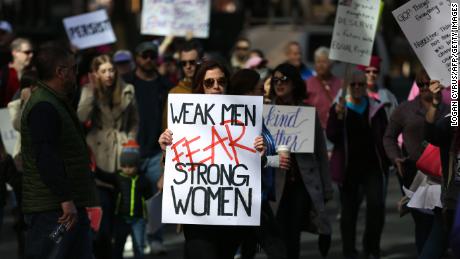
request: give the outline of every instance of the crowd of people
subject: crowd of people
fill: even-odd
[[[232,56],[227,59],[207,53],[198,40],[190,39],[175,42],[169,38],[161,42],[146,41],[139,44],[134,51],[99,48],[89,59],[61,44],[52,42],[36,46],[26,38],[14,38],[10,44],[11,60],[0,67],[0,107],[9,109],[13,126],[20,134],[14,153],[9,155],[0,144],[0,222],[3,217],[6,198],[15,200],[15,229],[19,246],[19,255],[24,258],[122,258],[127,235],[132,235],[134,258],[143,258],[146,243],[154,254],[167,253],[163,240],[163,228],[148,234],[148,220],[162,215],[148,215],[145,201],[163,189],[163,161],[166,147],[172,144],[174,134],[167,128],[167,94],[207,94],[263,96],[266,104],[316,107],[316,121],[314,130],[315,136],[314,153],[277,154],[274,138],[264,125],[262,135],[254,139],[254,148],[262,154],[262,207],[260,227],[184,225],[180,228],[185,238],[184,257],[188,259],[208,259],[254,258],[259,246],[270,259],[300,258],[301,232],[307,231],[318,235],[318,251],[327,257],[332,235],[330,216],[326,211],[326,205],[335,196],[340,198],[340,229],[343,257],[349,259],[360,257],[356,244],[358,223],[365,225],[362,254],[366,258],[381,258],[380,246],[386,211],[385,204],[389,175],[394,172],[398,178],[402,194],[399,213],[412,215],[415,227],[414,240],[419,258],[440,258],[448,252],[450,233],[454,228],[459,184],[460,131],[450,125],[449,104],[442,94],[445,89],[436,78],[430,78],[424,70],[418,72],[415,80],[419,93],[415,99],[400,104],[391,92],[377,83],[380,75],[380,57],[372,56],[369,66],[358,66],[342,78],[333,74],[328,46],[321,46],[314,52],[314,68],[307,67],[302,61],[302,51],[299,42],[286,42],[285,52],[286,61],[271,69],[263,52],[255,48],[247,38],[238,38]],[[440,155],[432,158],[442,164],[442,174],[437,177],[420,171],[417,163],[430,145],[440,147]],[[421,192],[430,197],[421,206],[410,203]],[[358,220],[361,203],[366,200],[365,223]],[[3,34],[12,33],[1,22]],[[8,195],[6,183],[10,184],[14,192]],[[333,182],[337,187],[339,193],[333,193]],[[101,224],[93,223],[99,215]]]

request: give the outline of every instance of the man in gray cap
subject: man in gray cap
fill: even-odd
[[[158,47],[151,42],[143,42],[136,47],[135,52],[136,70],[124,77],[126,82],[132,84],[135,88],[136,101],[138,106],[139,120],[138,142],[140,146],[140,154],[142,161],[141,169],[145,172],[147,179],[151,181],[153,194],[157,192],[156,184],[161,174],[160,161],[161,163],[162,152],[157,140],[162,132],[162,115],[166,100],[169,90],[172,86],[170,82],[159,74],[155,62],[158,56]],[[165,251],[162,245],[161,233],[154,236],[150,234],[149,239],[153,253],[161,253]]]

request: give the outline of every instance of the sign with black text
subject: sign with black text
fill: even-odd
[[[69,39],[73,45],[79,49],[83,49],[114,43],[116,40],[110,21],[105,10],[99,10],[93,12],[75,16],[65,18],[63,21],[65,29]]]
[[[13,127],[11,118],[7,108],[3,108],[5,109],[0,109],[0,129],[2,140],[8,154],[13,155],[14,148],[16,143],[18,139],[19,134]]]
[[[400,26],[415,53],[432,79],[440,80],[442,85],[449,86],[451,79],[450,75],[451,69],[451,39],[450,0],[412,0],[393,11],[393,15]]]
[[[331,44],[329,59],[355,64],[368,66],[370,62],[378,21],[381,4],[381,0],[339,0]]]
[[[162,218],[163,223],[193,224],[212,225],[251,225],[256,226],[260,224],[261,197],[261,157],[254,147],[255,138],[261,135],[262,123],[262,97],[221,95],[169,94],[168,99],[168,128],[173,132],[173,144],[166,149],[163,195]]]

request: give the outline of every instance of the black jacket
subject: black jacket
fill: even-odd
[[[145,201],[152,196],[152,187],[150,182],[146,179],[144,175],[137,175],[133,177],[128,176],[120,172],[117,174],[116,179],[117,197],[115,213],[116,215],[124,217],[145,218],[147,217],[147,211]]]

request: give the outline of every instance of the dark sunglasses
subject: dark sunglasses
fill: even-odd
[[[428,81],[424,81],[426,82],[416,82],[417,85],[419,89],[424,89],[429,88],[430,84],[430,82]]]
[[[33,50],[27,50],[23,51],[18,51],[23,53],[25,53],[23,54],[29,55],[33,54]]]
[[[283,84],[288,82],[290,80],[285,76],[284,76],[280,78],[276,77],[273,77],[272,80],[273,85]]]
[[[365,70],[365,73],[368,74],[372,73],[375,74],[379,74],[379,70]]]
[[[218,85],[222,87],[226,87],[227,83],[227,80],[223,77],[217,79],[211,78],[205,79],[203,82],[204,87],[206,88],[210,88],[214,87],[216,81]]]
[[[145,59],[151,58],[149,59],[154,60],[158,57],[157,56],[155,53],[151,52],[145,52],[141,54],[141,56],[144,60]]]
[[[351,85],[349,86],[354,87],[359,86],[360,87],[364,87],[366,84],[362,82],[353,82],[349,84]]]
[[[196,60],[182,60],[184,61],[180,61],[179,64],[180,66],[184,67],[188,65],[193,66],[194,66],[198,64],[198,61]]]

